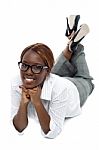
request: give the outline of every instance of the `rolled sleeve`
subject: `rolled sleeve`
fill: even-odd
[[[43,131],[43,129],[41,132],[44,137],[47,138],[53,139],[59,135],[62,129],[59,127],[57,125],[54,121],[53,118],[51,118],[50,123],[50,130],[46,135]]]

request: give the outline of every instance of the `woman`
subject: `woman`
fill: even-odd
[[[20,132],[21,132],[27,127],[28,123],[28,116],[38,120],[39,124],[40,124],[43,136],[49,138],[54,138],[61,132],[65,119],[69,117],[75,117],[81,113],[81,108],[85,102],[87,98],[91,93],[93,89],[92,77],[90,76],[85,57],[84,51],[84,47],[79,43],[82,39],[87,33],[85,30],[85,26],[82,26],[77,32],[77,26],[79,17],[77,21],[77,16],[72,16],[71,14],[70,18],[67,18],[68,20],[71,19],[74,25],[76,25],[76,32],[73,25],[71,34],[70,32],[70,28],[67,28],[68,35],[66,35],[70,40],[68,44],[64,50],[59,57],[57,61],[54,66],[54,59],[53,54],[50,48],[44,44],[40,43],[37,43],[29,46],[24,49],[21,55],[20,61],[18,63],[20,70],[20,76],[13,81],[12,86],[12,118],[14,127]]]

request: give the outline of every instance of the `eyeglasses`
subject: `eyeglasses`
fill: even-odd
[[[31,65],[20,62],[18,62],[18,65],[20,70],[26,72],[30,67],[31,69],[31,71],[35,74],[37,74],[42,73],[40,72],[44,69],[48,69],[48,66],[38,65]]]

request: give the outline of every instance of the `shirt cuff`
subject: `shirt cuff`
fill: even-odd
[[[50,130],[46,135],[43,131],[42,129],[41,131],[42,135],[46,138],[54,139],[55,138],[58,136],[62,129],[57,126],[55,122],[54,122],[52,118],[51,117],[50,124]]]

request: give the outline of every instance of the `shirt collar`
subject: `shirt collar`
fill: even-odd
[[[53,81],[52,80],[51,74],[48,75],[50,76],[47,76],[45,81],[44,82],[41,95],[41,99],[48,100],[50,101],[51,100],[52,86]]]

